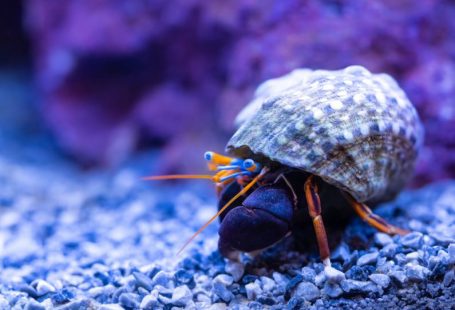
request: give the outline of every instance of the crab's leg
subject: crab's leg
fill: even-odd
[[[349,195],[346,195],[349,202],[353,208],[360,218],[368,224],[380,231],[391,235],[395,234],[404,235],[410,232],[390,224],[378,215],[374,214],[370,208],[364,204],[357,201]]]
[[[330,266],[330,253],[327,236],[325,228],[321,214],[321,206],[316,183],[313,180],[313,175],[309,176],[304,185],[305,192],[305,196],[307,201],[309,214],[312,219],[321,258],[325,266]]]

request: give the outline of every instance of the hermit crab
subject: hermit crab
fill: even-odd
[[[329,200],[338,204],[350,205],[363,220],[380,231],[390,234],[406,234],[405,230],[395,227],[373,213],[367,204],[392,199],[403,187],[412,174],[415,161],[422,142],[423,130],[415,109],[393,78],[385,74],[373,74],[361,66],[352,66],[337,71],[297,69],[282,77],[267,81],[259,86],[254,98],[237,117],[239,127],[227,144],[226,150],[232,157],[210,152],[204,153],[209,169],[217,173],[213,175],[175,175],[147,177],[148,180],[183,178],[206,178],[215,182],[220,203],[219,210],[192,238],[219,216],[221,220],[219,249],[222,254],[233,259],[240,252],[252,252],[269,247],[293,231],[294,219],[299,210],[306,209],[311,217],[322,261],[326,266],[330,266],[330,253],[321,211]]]

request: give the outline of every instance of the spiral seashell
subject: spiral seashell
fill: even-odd
[[[245,158],[251,157],[273,162],[305,171],[319,176],[328,183],[351,194],[358,202],[381,201],[393,198],[405,184],[412,174],[419,149],[423,141],[423,129],[416,110],[393,78],[386,74],[373,74],[361,66],[352,66],[336,71],[299,69],[295,70],[285,76],[269,80],[260,85],[252,102],[246,106],[236,119],[240,126],[228,143],[226,149],[233,156]]]

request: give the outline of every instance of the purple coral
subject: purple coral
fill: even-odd
[[[397,1],[366,2],[356,0],[334,1],[263,1],[259,3],[244,1],[128,1],[71,1],[52,3],[42,0],[28,0],[27,5],[27,22],[34,45],[38,81],[43,95],[43,110],[61,145],[81,158],[93,162],[115,162],[127,155],[140,141],[169,142],[168,147],[189,138],[179,152],[188,154],[197,147],[206,146],[208,134],[215,141],[224,141],[233,131],[233,120],[238,111],[249,101],[256,86],[264,80],[281,75],[297,67],[336,69],[352,64],[362,65],[374,72],[386,72],[395,77],[417,107],[426,127],[426,143],[417,171],[416,185],[443,178],[455,177],[455,137],[446,133],[454,131],[455,59],[455,5],[449,0]],[[191,149],[182,149],[189,144]]]

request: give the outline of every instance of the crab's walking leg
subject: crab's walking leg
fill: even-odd
[[[309,214],[312,219],[315,231],[321,258],[325,266],[330,266],[330,253],[327,236],[325,228],[321,214],[321,206],[318,191],[317,185],[313,182],[313,176],[309,176],[304,185],[306,199],[307,201]]]
[[[358,202],[353,198],[347,194],[347,199],[353,208],[360,218],[368,224],[380,231],[391,235],[395,234],[404,235],[410,232],[400,228],[387,223],[384,219],[377,215],[373,213],[369,207],[362,203]]]

